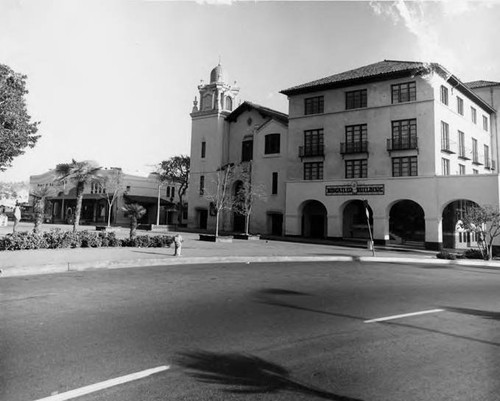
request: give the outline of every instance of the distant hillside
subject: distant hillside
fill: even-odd
[[[15,204],[16,200],[20,202],[27,202],[29,195],[29,182],[0,182],[0,205],[11,206]]]

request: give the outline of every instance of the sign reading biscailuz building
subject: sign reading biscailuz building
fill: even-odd
[[[385,188],[385,184],[370,184],[368,185],[358,184],[355,182],[347,185],[329,185],[325,186],[325,195],[328,196],[356,195],[384,195]]]

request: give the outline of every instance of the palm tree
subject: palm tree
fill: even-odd
[[[60,182],[68,180],[74,183],[76,187],[76,204],[74,221],[73,226],[73,232],[75,232],[79,224],[83,197],[85,185],[99,178],[98,171],[102,168],[92,161],[84,161],[78,162],[73,159],[71,163],[64,163],[56,165],[55,173],[57,177],[56,180]]]
[[[41,226],[42,226],[45,214],[45,209],[47,197],[51,196],[53,192],[50,187],[41,187],[30,194],[33,198],[34,223],[34,227],[33,231],[36,233],[40,232]]]
[[[135,238],[138,224],[138,220],[146,213],[146,209],[142,206],[136,203],[130,204],[125,204],[122,208],[126,216],[130,218],[130,239]]]

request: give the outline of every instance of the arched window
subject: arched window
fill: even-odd
[[[228,96],[226,98],[226,105],[225,109],[231,111],[232,111],[233,103],[232,97]]]

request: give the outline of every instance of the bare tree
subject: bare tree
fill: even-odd
[[[475,233],[478,245],[484,259],[491,260],[493,256],[493,245],[494,239],[500,235],[500,208],[489,205],[484,206],[473,206],[467,209],[462,218],[462,226],[464,229]]]
[[[122,169],[114,168],[105,172],[107,173],[96,181],[101,190],[103,199],[106,199],[108,206],[107,227],[111,227],[111,216],[112,208],[115,202],[123,191],[123,174]]]
[[[237,179],[240,180],[240,185],[236,188],[235,200],[233,206],[233,210],[245,217],[245,235],[249,235],[250,218],[254,204],[258,200],[268,200],[262,184],[254,184],[252,181],[252,162],[245,162],[240,165],[237,174]]]
[[[234,163],[230,163],[223,166],[216,171],[215,178],[212,183],[213,185],[205,191],[204,195],[205,199],[211,203],[211,207],[215,212],[216,217],[215,236],[217,238],[219,234],[219,229],[220,215],[223,210],[231,210],[234,204],[234,198],[231,194],[230,188],[232,183],[233,183],[235,171],[235,167]]]
[[[33,199],[34,223],[34,227],[33,231],[36,233],[39,233],[44,220],[46,208],[46,202],[48,197],[53,195],[53,190],[49,187],[42,187],[37,189],[30,194]]]

